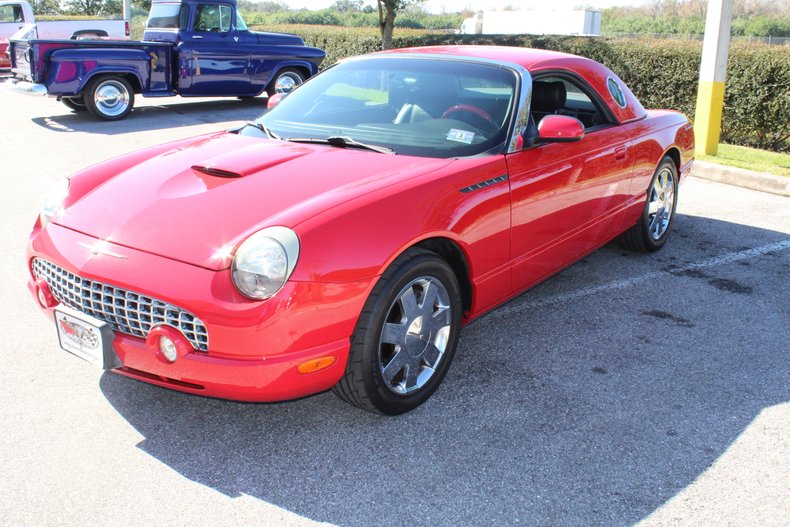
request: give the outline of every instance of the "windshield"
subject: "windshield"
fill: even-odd
[[[516,88],[516,73],[498,66],[460,61],[425,58],[406,58],[381,57],[345,62],[329,69],[283,99],[281,103],[257,120],[274,135],[285,140],[323,139],[341,137],[361,143],[387,147],[397,154],[444,158],[477,155],[502,145],[506,139]],[[252,129],[249,133],[261,133]]]

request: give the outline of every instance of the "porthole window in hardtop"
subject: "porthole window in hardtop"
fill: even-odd
[[[615,101],[621,108],[625,108],[627,104],[626,100],[621,88],[617,82],[613,78],[609,77],[607,80],[607,85],[610,93],[612,97]]]

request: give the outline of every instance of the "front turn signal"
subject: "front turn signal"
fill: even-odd
[[[337,359],[333,355],[310,360],[303,363],[298,366],[297,371],[301,374],[307,374],[316,372],[324,369],[334,364]]]

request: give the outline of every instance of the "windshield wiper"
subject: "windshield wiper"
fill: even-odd
[[[250,121],[245,124],[248,126],[255,127],[263,132],[270,138],[278,140],[282,140],[282,138],[277,135],[264,125],[261,123]]]
[[[294,137],[282,138],[286,141],[300,143],[308,143],[327,144],[338,147],[347,148],[359,148],[386,154],[395,154],[394,150],[387,147],[363,143],[346,136],[331,136],[326,138],[302,138]]]

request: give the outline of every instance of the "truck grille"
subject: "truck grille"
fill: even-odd
[[[181,331],[194,348],[201,351],[208,351],[208,332],[202,321],[187,311],[157,299],[100,282],[83,278],[41,258],[35,258],[33,262],[33,272],[36,277],[45,280],[55,298],[61,303],[110,324],[113,330],[145,339],[152,327],[162,324],[169,325]]]

